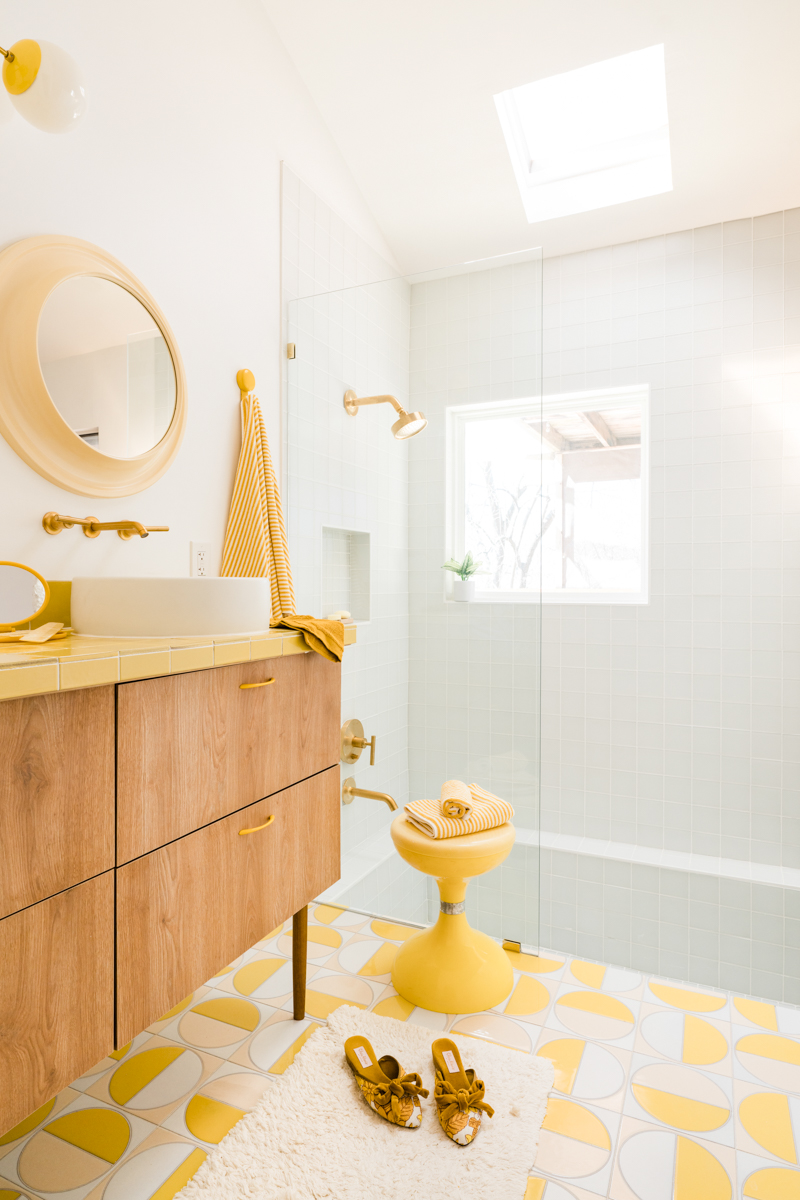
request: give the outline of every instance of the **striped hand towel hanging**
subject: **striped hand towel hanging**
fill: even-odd
[[[222,559],[221,576],[269,577],[271,586],[272,620],[295,614],[295,599],[283,515],[265,427],[258,399],[253,393],[242,391],[242,445],[234,485]]]

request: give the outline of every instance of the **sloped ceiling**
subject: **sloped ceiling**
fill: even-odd
[[[262,0],[328,125],[403,270],[411,272],[541,245],[548,256],[800,205],[800,0],[335,0]],[[674,191],[589,213],[529,225],[525,216],[493,103],[496,92],[662,42],[665,47]]]

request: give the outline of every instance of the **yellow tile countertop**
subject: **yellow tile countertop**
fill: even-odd
[[[19,643],[0,643],[0,700],[129,681],[308,652],[302,635],[287,631],[269,630],[248,635],[232,635],[223,637],[137,638],[113,638],[70,635],[62,640],[21,648]],[[345,646],[356,643],[355,624],[344,626]]]

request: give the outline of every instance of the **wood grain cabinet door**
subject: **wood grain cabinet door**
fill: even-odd
[[[0,1137],[111,1052],[113,1048],[114,1016],[114,872],[110,871],[0,921],[0,963],[4,964],[0,992]]]
[[[0,918],[13,913],[104,871],[114,866],[114,809],[115,707],[113,686],[3,701],[0,705],[0,847],[3,855],[0,870]]]
[[[337,766],[129,863],[117,870],[117,1040],[123,1045],[337,880],[340,869],[339,826],[339,770]]]
[[[333,765],[339,760],[340,665],[309,653],[118,685],[117,863],[122,864]]]

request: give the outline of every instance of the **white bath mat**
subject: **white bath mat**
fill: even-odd
[[[257,1108],[241,1119],[179,1194],[181,1200],[429,1200],[523,1200],[553,1079],[553,1062],[472,1038],[455,1036],[465,1067],[472,1066],[486,1084],[486,1099],[496,1111],[493,1120],[485,1119],[473,1144],[461,1148],[445,1136],[438,1122],[433,1095],[434,1078],[430,1047],[439,1033],[343,1005],[312,1035],[286,1073],[274,1081]],[[418,1070],[432,1095],[423,1104],[423,1123],[416,1131],[391,1125],[369,1109],[358,1090],[342,1049],[346,1037],[360,1032],[369,1038],[377,1055],[394,1054],[406,1071]]]

